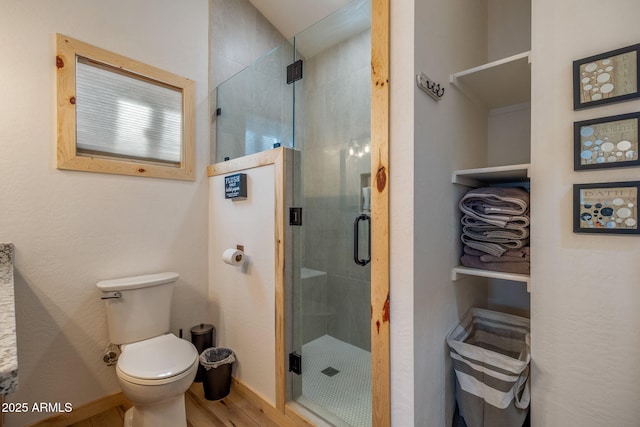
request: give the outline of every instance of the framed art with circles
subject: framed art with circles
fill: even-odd
[[[640,97],[639,83],[640,57],[640,44],[634,45],[581,59],[573,62],[574,110],[615,102],[633,99]]]
[[[638,224],[638,195],[640,191],[640,181],[632,181],[628,182],[595,183],[583,184],[573,184],[573,232],[578,233],[623,234],[639,235],[640,231]]]
[[[583,170],[640,166],[639,148],[640,132],[640,112],[574,122],[574,170],[578,171]]]

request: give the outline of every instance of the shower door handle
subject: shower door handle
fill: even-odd
[[[367,265],[371,260],[371,223],[370,216],[365,214],[361,214],[354,220],[354,259],[355,263],[361,266]],[[367,259],[359,259],[359,222],[365,219],[368,223],[367,252]]]

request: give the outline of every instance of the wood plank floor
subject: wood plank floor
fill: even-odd
[[[237,392],[232,387],[229,395],[223,399],[216,401],[209,401],[204,398],[202,383],[193,383],[185,395],[185,399],[188,427],[215,427],[219,426],[242,427],[278,427],[279,425],[268,418],[262,410],[254,405]],[[72,427],[118,427],[123,425],[124,414],[128,407],[122,404],[90,418],[70,425]]]

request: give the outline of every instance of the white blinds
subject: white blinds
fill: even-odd
[[[179,165],[181,161],[182,119],[182,93],[180,89],[132,74],[104,64],[99,64],[78,56],[76,66],[76,141],[78,155],[97,155]]]

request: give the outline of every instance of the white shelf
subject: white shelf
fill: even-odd
[[[452,175],[452,183],[473,187],[479,187],[486,184],[491,183],[520,182],[529,180],[530,164],[519,164],[515,165],[511,165],[471,169],[459,170],[454,171]]]
[[[528,275],[511,273],[471,268],[462,266],[455,266],[451,272],[451,280],[456,281],[460,279],[459,275],[472,276],[476,276],[489,278],[506,280],[525,283],[527,288],[527,292],[530,292],[530,276]]]
[[[530,101],[531,93],[530,50],[516,55],[466,70],[455,73],[450,76],[450,83],[472,96],[491,109]]]

